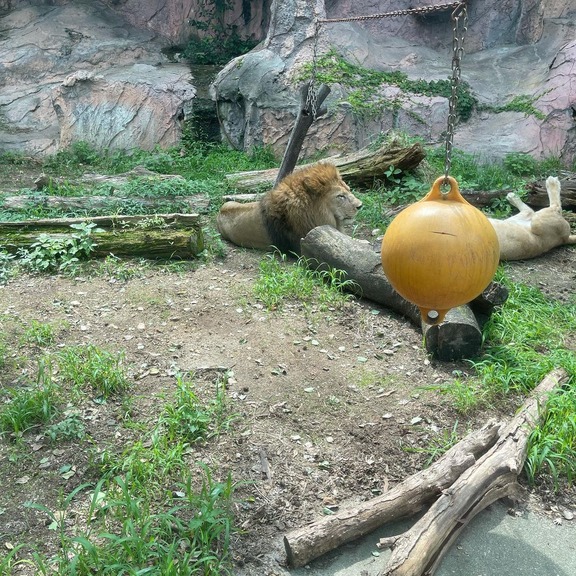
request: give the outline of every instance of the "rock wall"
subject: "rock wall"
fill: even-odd
[[[575,161],[576,73],[572,41],[576,34],[576,6],[572,0],[559,0],[543,3],[536,0],[468,0],[468,22],[461,78],[469,83],[475,96],[484,106],[470,121],[457,127],[454,145],[487,158],[499,158],[509,152],[527,152],[539,158],[552,155],[560,156],[568,165]],[[280,157],[285,148],[299,105],[298,72],[304,63],[312,62],[314,39],[314,19],[345,19],[351,16],[382,13],[381,3],[375,1],[274,0],[268,35],[260,48],[229,63],[216,78],[211,92],[218,106],[225,138],[239,148],[248,149],[263,145],[272,146]],[[405,16],[358,22],[330,22],[321,24],[317,52],[334,49],[350,62],[378,70],[401,70],[412,79],[434,80],[450,78],[452,53],[452,25],[449,11],[435,11],[424,16]],[[327,100],[331,112],[313,124],[303,149],[303,157],[319,152],[350,151],[367,144],[390,130],[400,130],[440,144],[447,125],[447,100],[440,98],[427,98],[401,93],[393,87],[382,87],[381,95],[400,103],[400,107],[371,120],[359,119],[346,104],[346,92],[337,84]],[[517,96],[529,97],[537,111],[536,115],[523,112],[498,111]],[[406,9],[406,2],[386,2],[386,10]],[[425,0],[417,6],[435,4]]]
[[[104,149],[167,146],[179,143],[183,121],[200,105],[194,77],[185,63],[169,62],[162,51],[188,39],[190,32],[189,20],[199,18],[205,0],[0,0],[0,151],[15,150],[41,154],[52,153],[76,140],[84,140]],[[538,157],[554,154],[571,163],[575,157],[575,70],[576,4],[571,0],[468,0],[469,15],[462,75],[485,108],[456,130],[455,145],[482,155],[501,156],[510,151],[526,151]],[[218,75],[210,90],[221,119],[222,137],[236,147],[245,150],[268,144],[282,155],[299,105],[300,69],[312,61],[316,18],[340,19],[407,8],[404,0],[389,0],[384,8],[379,0],[231,0],[232,9],[225,11],[225,25],[237,25],[241,35],[264,39],[254,51],[229,63]],[[377,70],[401,70],[413,79],[436,80],[450,77],[452,33],[448,9],[418,15],[350,22],[321,23],[319,30],[317,53],[333,48],[351,62]],[[382,86],[380,96],[395,101],[397,106],[375,118],[358,118],[346,103],[346,90],[335,83],[327,101],[331,112],[313,124],[302,154],[354,150],[395,128],[440,144],[446,127],[447,100],[403,93],[393,86]],[[520,94],[531,98],[541,117],[517,112],[494,112]],[[409,6],[436,6],[432,0],[419,0]]]
[[[203,20],[204,7],[208,4],[215,4],[204,0],[181,0],[177,1],[163,0],[104,0],[110,9],[122,16],[135,27],[153,31],[168,39],[175,44],[186,42],[193,30],[188,22],[196,19]],[[243,37],[249,37],[259,40],[263,38],[268,27],[268,19],[270,11],[270,0],[229,0],[221,20],[222,26],[235,26]]]
[[[134,28],[100,2],[87,0],[35,2],[13,0],[4,6],[11,9],[0,15],[0,29],[6,31],[0,38],[0,151],[23,151],[35,154],[53,153],[76,140],[83,140],[102,149],[150,148],[177,144],[181,136],[182,121],[191,112],[196,92],[188,65],[170,64],[160,51],[169,43],[154,32]]]

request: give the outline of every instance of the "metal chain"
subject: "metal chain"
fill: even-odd
[[[317,96],[318,94],[316,88],[317,66],[317,54],[320,30],[320,21],[316,19],[315,24],[312,65],[311,79],[309,83],[307,96],[305,106],[306,110],[310,110],[312,115],[313,120],[316,120],[317,114]]]
[[[312,70],[306,102],[306,109],[310,109],[315,121],[317,113],[317,96],[316,85],[318,43],[321,23],[329,23],[363,21],[391,17],[430,13],[448,9],[452,9],[452,19],[454,23],[453,52],[452,66],[451,95],[449,102],[449,111],[446,147],[445,176],[447,178],[451,163],[451,157],[454,127],[456,119],[455,110],[457,98],[457,89],[460,77],[460,63],[463,52],[463,46],[464,36],[467,29],[467,13],[465,0],[416,8],[393,11],[381,14],[332,19],[316,19],[315,24],[313,51]],[[459,31],[462,18],[462,32]]]
[[[457,90],[459,85],[461,74],[461,60],[464,52],[463,45],[464,40],[467,29],[467,13],[466,4],[462,3],[452,12],[453,30],[453,39],[452,48],[453,52],[452,63],[451,92],[449,103],[448,124],[446,136],[446,144],[444,174],[444,182],[447,183],[451,165],[455,125],[457,119],[456,106],[458,98]]]
[[[461,0],[456,2],[433,5],[418,8],[414,8],[394,11],[380,14],[351,17],[331,19],[324,19],[318,21],[324,23],[346,22],[357,21],[361,21],[391,17],[419,14],[423,14],[448,9],[456,9],[465,3]]]

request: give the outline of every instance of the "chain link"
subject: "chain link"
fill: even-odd
[[[310,110],[315,121],[317,112],[317,93],[316,86],[318,42],[321,24],[328,23],[362,21],[391,17],[431,13],[448,9],[452,9],[453,32],[453,41],[452,46],[453,52],[452,65],[451,92],[449,103],[448,126],[446,140],[445,171],[445,179],[446,181],[451,167],[451,160],[456,119],[456,105],[458,97],[457,93],[461,72],[461,59],[463,55],[463,45],[465,34],[467,30],[467,10],[465,1],[461,0],[456,2],[432,5],[423,7],[400,10],[380,14],[332,19],[316,19],[315,24],[311,80],[310,80],[306,102],[306,108]]]
[[[446,136],[446,149],[445,153],[444,178],[445,183],[447,183],[451,165],[454,134],[455,126],[457,118],[456,108],[458,97],[457,92],[461,75],[461,60],[464,52],[463,45],[465,36],[467,29],[467,13],[466,4],[463,3],[456,7],[452,14],[453,28],[453,38],[452,49],[453,53],[452,62],[451,93],[449,103],[448,124]]]
[[[466,3],[461,0],[456,2],[433,5],[423,7],[392,11],[380,14],[331,19],[322,19],[317,22],[324,23],[347,22],[362,21],[391,17],[411,15],[420,14],[424,14],[448,9],[452,9],[454,10]]]
[[[320,20],[315,20],[315,27],[313,49],[312,67],[311,78],[309,84],[305,106],[306,110],[310,110],[313,120],[316,120],[317,114],[317,99],[318,93],[316,88],[317,66],[317,54],[320,30]]]

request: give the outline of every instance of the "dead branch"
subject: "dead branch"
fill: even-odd
[[[568,377],[564,369],[555,369],[544,378],[525,402],[515,417],[499,431],[499,438],[493,447],[472,466],[463,472],[458,478],[438,499],[423,517],[414,524],[412,528],[394,540],[392,553],[386,568],[379,576],[411,576],[432,575],[443,556],[464,527],[475,515],[497,499],[516,494],[518,490],[517,479],[522,470],[526,456],[529,435],[546,411],[546,403],[550,395]]]
[[[333,515],[320,518],[307,526],[287,534],[284,539],[284,543],[289,564],[296,567],[305,565],[315,558],[345,543],[356,539],[371,532],[383,524],[418,513],[423,507],[435,499],[443,490],[447,488],[491,446],[497,439],[499,424],[491,421],[481,429],[468,435],[427,469],[418,472],[384,494],[352,508],[340,511]]]

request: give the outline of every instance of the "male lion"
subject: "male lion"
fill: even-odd
[[[545,180],[549,199],[549,206],[536,212],[528,206],[514,193],[508,193],[507,200],[519,210],[518,214],[503,220],[489,219],[497,234],[500,245],[500,260],[522,260],[536,257],[558,246],[565,244],[576,244],[576,235],[570,235],[570,224],[562,217],[560,186],[558,178],[550,176]]]
[[[349,187],[342,179],[336,167],[329,163],[319,163],[298,170],[287,176],[258,202],[242,204],[237,202],[226,202],[221,208],[217,218],[217,227],[222,237],[240,246],[266,250],[274,246],[283,253],[300,254],[300,240],[313,228],[323,225],[330,225],[341,231],[344,224],[352,220],[363,203],[351,193]]]

